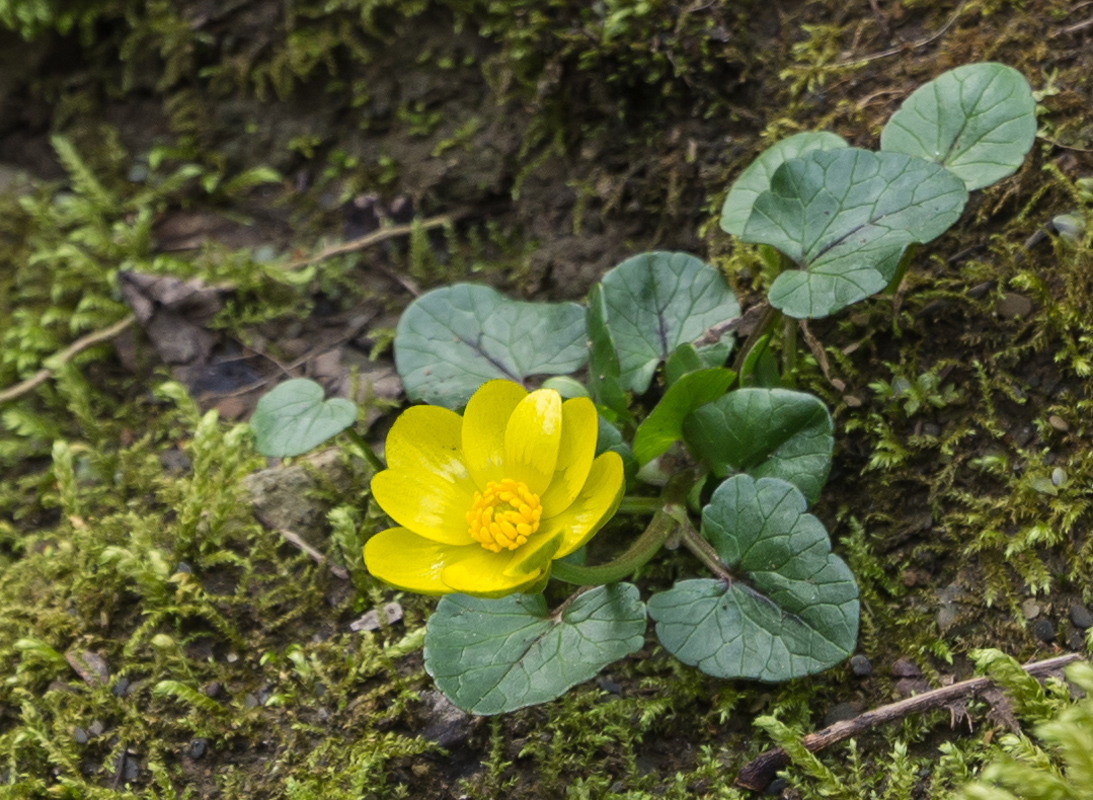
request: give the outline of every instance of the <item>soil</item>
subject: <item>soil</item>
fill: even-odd
[[[54,602],[74,621],[48,623],[23,609],[11,628],[56,650],[106,653],[108,679],[62,672],[0,697],[0,738],[27,729],[26,703],[68,710],[49,717],[54,737],[79,717],[79,749],[19,766],[23,744],[4,743],[14,757],[0,776],[35,798],[63,780],[144,796],[243,797],[726,797],[734,772],[770,743],[751,723],[772,712],[807,731],[911,693],[971,675],[971,650],[993,646],[1022,660],[1087,649],[1093,546],[1089,537],[1090,251],[1061,242],[1049,221],[1079,204],[1073,180],[1092,173],[1087,78],[1092,33],[1076,3],[824,3],[597,4],[593,11],[559,2],[498,15],[479,3],[375,3],[379,10],[306,14],[271,0],[217,4],[192,1],[169,13],[141,7],[126,19],[110,10],[67,33],[2,34],[0,156],[6,193],[69,192],[78,181],[49,137],[63,134],[117,196],[133,196],[149,173],[149,153],[166,147],[165,164],[196,163],[225,178],[218,188],[171,193],[151,207],[149,258],[111,277],[117,316],[136,309],[140,322],[80,365],[116,438],[100,445],[123,461],[147,427],[162,474],[179,485],[132,492],[172,525],[195,478],[194,426],[166,422],[150,391],[170,375],[224,422],[245,421],[261,394],[284,376],[307,376],[367,406],[367,438],[378,445],[403,398],[387,345],[399,312],[417,293],[454,280],[486,281],[520,298],[580,300],[610,266],[650,249],[691,251],[723,269],[746,309],[760,300],[758,257],[716,227],[721,198],[734,176],[770,142],[799,130],[832,129],[857,146],[875,147],[881,125],[910,91],[949,67],[989,59],[1016,65],[1041,94],[1043,135],[1019,173],[974,196],[958,226],[922,252],[896,296],[873,299],[809,328],[831,359],[830,376],[810,366],[803,382],[829,404],[837,422],[836,463],[816,510],[862,584],[863,620],[858,655],[847,664],[783,688],[714,680],[673,662],[650,636],[645,649],[559,702],[492,719],[467,717],[431,687],[417,648],[395,659],[381,649],[420,627],[432,601],[400,597],[360,581],[326,514],[343,499],[366,496],[367,467],[330,452],[287,469],[275,464],[246,480],[262,531],[291,530],[338,574],[276,541],[268,553],[197,566],[201,589],[241,634],[234,639],[198,613],[152,618],[141,585],[98,599],[86,588]],[[65,540],[60,501],[34,498],[34,486],[54,498],[48,444],[35,451],[4,450],[3,569]],[[986,709],[972,705],[975,730],[930,715],[863,737],[861,750],[881,761],[898,732],[927,765],[945,740],[980,744]],[[144,736],[87,735],[102,698],[57,705],[48,695],[109,693],[136,699],[99,726],[147,717]],[[236,721],[152,695],[149,675],[163,681],[173,670],[218,703],[239,700]],[[446,215],[452,222],[330,257],[325,249],[381,229]],[[260,267],[234,268],[231,253],[292,266],[303,288],[262,282]],[[352,640],[351,621],[395,598],[406,616]],[[695,567],[678,553],[638,581],[650,590]],[[260,166],[277,170],[279,180],[236,192],[222,189],[233,175]],[[65,406],[47,389],[8,407],[56,415]],[[177,655],[128,641],[158,631],[181,642]],[[299,606],[277,576],[316,586],[314,605]],[[15,320],[17,279],[6,277],[0,320]],[[604,21],[629,6],[651,6],[607,36]],[[795,772],[770,793],[797,798],[808,780]],[[96,441],[66,417],[51,438]],[[374,742],[342,763],[339,741]],[[1,373],[11,385],[37,370],[37,362]],[[6,440],[21,442],[17,416],[4,417]],[[914,796],[942,796],[924,773]],[[138,284],[149,310],[142,316],[129,290]],[[22,221],[4,232],[17,244]]]

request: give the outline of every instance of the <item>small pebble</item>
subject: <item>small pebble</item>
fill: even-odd
[[[938,437],[941,433],[941,427],[933,423],[925,423],[922,427],[922,434],[931,437]]]
[[[1075,627],[1069,629],[1067,636],[1067,645],[1070,650],[1084,652],[1086,648],[1085,642],[1085,638],[1082,631]]]
[[[1030,598],[1022,602],[1021,607],[1022,613],[1026,620],[1031,620],[1036,619],[1041,613],[1041,607],[1034,599]]]
[[[853,674],[858,677],[862,678],[871,676],[873,672],[872,666],[869,660],[864,655],[856,654],[850,660],[850,666]]]
[[[86,731],[80,727],[75,727],[73,731],[73,738],[76,743],[81,745],[85,744],[89,741],[89,737]]]
[[[1070,619],[1074,626],[1083,629],[1087,629],[1093,627],[1093,615],[1087,607],[1080,603],[1075,602],[1070,605],[1069,615]]]
[[[1060,417],[1056,415],[1051,415],[1048,419],[1049,424],[1056,430],[1062,432],[1066,432],[1070,429],[1068,423]]]
[[[771,782],[765,791],[765,794],[769,796],[781,796],[783,792],[788,786],[786,779],[778,778]]]
[[[103,722],[99,720],[94,720],[89,727],[88,732],[90,736],[95,737],[101,736],[105,730],[105,727]]]
[[[259,706],[259,701],[257,697],[252,693],[248,693],[244,699],[244,708],[249,709],[255,708]]]
[[[903,678],[920,677],[922,673],[918,667],[907,658],[900,658],[893,663],[891,667],[891,671],[894,676]]]
[[[215,699],[219,694],[222,688],[219,681],[211,681],[202,687],[202,692],[207,696]]]
[[[190,757],[196,760],[201,758],[207,751],[207,739],[203,738],[197,738],[192,740],[189,747],[189,753]]]
[[[858,715],[859,711],[854,705],[848,702],[844,702],[836,705],[829,709],[825,715],[823,721],[823,727],[828,727],[833,724],[853,718]]]
[[[601,679],[596,682],[601,690],[616,695],[620,695],[622,688],[618,683],[605,679]]]
[[[120,677],[117,681],[112,689],[113,695],[117,697],[125,697],[130,686],[130,680],[125,677]]]
[[[1042,642],[1047,643],[1051,643],[1055,637],[1055,630],[1054,626],[1050,620],[1045,618],[1035,620],[1031,628],[1032,632],[1035,637]]]

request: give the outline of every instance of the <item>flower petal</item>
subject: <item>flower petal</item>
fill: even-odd
[[[520,547],[513,552],[509,563],[504,572],[505,576],[516,577],[538,575],[550,566],[552,560],[562,543],[562,536],[560,530],[549,536],[534,535],[525,545]]]
[[[378,473],[371,480],[371,492],[381,507],[395,522],[421,536],[436,542],[451,545],[467,545],[474,541],[470,536],[466,515],[473,505],[473,483],[469,480],[455,481],[422,467],[390,468]]]
[[[461,442],[462,418],[454,412],[437,406],[415,406],[406,410],[397,418],[388,434],[386,442],[386,461],[389,468],[422,468],[456,482],[466,481],[471,495],[476,489],[463,460]]]
[[[541,578],[541,572],[537,571],[531,574],[522,573],[508,576],[505,571],[513,556],[509,551],[495,553],[479,546],[477,550],[469,549],[459,560],[448,565],[441,574],[441,578],[451,591],[455,591],[478,597],[499,597],[514,593],[533,586]]]
[[[392,528],[377,533],[366,542],[364,549],[364,559],[369,572],[376,577],[398,588],[423,594],[435,595],[448,593],[452,591],[441,579],[441,574],[447,565],[465,556],[465,551],[482,550],[480,545],[457,547],[430,541],[404,528]]]
[[[562,544],[554,558],[562,558],[585,544],[616,511],[623,495],[624,485],[624,471],[622,459],[616,452],[606,452],[594,460],[585,485],[571,506],[557,516],[543,520],[538,531],[540,535],[551,536],[560,531],[563,537]]]
[[[560,395],[554,390],[541,389],[530,393],[516,406],[508,420],[504,437],[505,459],[505,477],[525,483],[532,492],[540,496],[546,492],[554,476],[562,433],[562,403]]]
[[[488,481],[499,481],[507,476],[504,471],[506,425],[515,408],[527,396],[527,392],[516,383],[504,380],[493,380],[482,385],[471,397],[464,412],[461,433],[461,443],[466,465],[478,488],[484,490]]]
[[[565,401],[562,406],[562,430],[555,472],[549,487],[541,498],[544,516],[548,518],[562,513],[577,497],[585,483],[592,465],[597,443],[598,425],[597,412],[593,403],[587,398],[576,398]]]

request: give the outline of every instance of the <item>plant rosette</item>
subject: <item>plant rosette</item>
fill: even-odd
[[[259,408],[251,422],[266,455],[290,455],[344,429],[359,453],[379,468],[371,483],[373,497],[395,523],[365,543],[365,562],[374,576],[400,589],[443,597],[425,627],[425,668],[448,699],[473,714],[497,714],[553,699],[643,646],[650,616],[661,645],[680,660],[712,676],[779,682],[822,671],[850,656],[856,643],[860,615],[858,586],[820,519],[809,512],[828,476],[834,442],[832,417],[818,397],[796,390],[798,318],[826,316],[900,282],[919,245],[937,238],[959,217],[969,193],[1017,171],[1035,136],[1035,108],[1027,81],[1010,67],[990,63],[961,66],[912,93],[883,130],[880,152],[850,147],[834,133],[805,133],[777,142],[744,171],[726,197],[720,222],[727,233],[760,246],[767,296],[748,339],[738,347],[733,332],[742,323],[739,303],[719,270],[686,253],[648,252],[629,258],[607,273],[590,291],[587,304],[518,302],[486,287],[458,284],[429,291],[405,309],[394,338],[394,360],[410,400],[431,403],[404,411],[388,433],[385,468],[354,428],[346,409],[303,381]],[[630,578],[669,543],[689,550],[700,569],[644,600]],[[630,543],[605,563],[586,565],[584,545],[605,526]],[[552,609],[546,598],[563,598],[565,583],[577,589]]]

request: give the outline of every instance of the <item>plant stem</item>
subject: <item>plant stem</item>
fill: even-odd
[[[782,383],[787,388],[794,389],[797,385],[797,319],[786,315],[783,319],[783,332],[782,351],[783,360]]]
[[[622,555],[607,564],[591,567],[573,565],[560,560],[552,563],[551,576],[578,585],[597,585],[617,582],[627,577],[650,560],[661,548],[681,523],[687,521],[685,499],[696,478],[688,471],[675,474],[665,487],[660,498],[656,499],[657,508],[645,531]],[[638,501],[643,498],[631,498]]]
[[[645,497],[624,497],[621,502],[618,509],[618,513],[637,514],[653,514],[664,506],[664,502],[662,498]]]
[[[738,352],[732,368],[737,375],[739,381],[742,368],[750,352],[763,337],[770,331],[781,312],[772,307],[768,306],[760,319]]]
[[[682,542],[704,565],[720,579],[730,584],[733,580],[733,575],[728,572],[716,551],[691,525],[687,524],[683,531]]]
[[[348,435],[360,448],[365,459],[374,470],[378,472],[386,469],[386,465],[382,462],[376,454],[355,428],[351,426],[345,430]]]
[[[894,275],[883,293],[886,294],[894,294],[898,289],[909,268],[911,262],[917,251],[918,244],[912,243],[906,247],[902,255]]]

